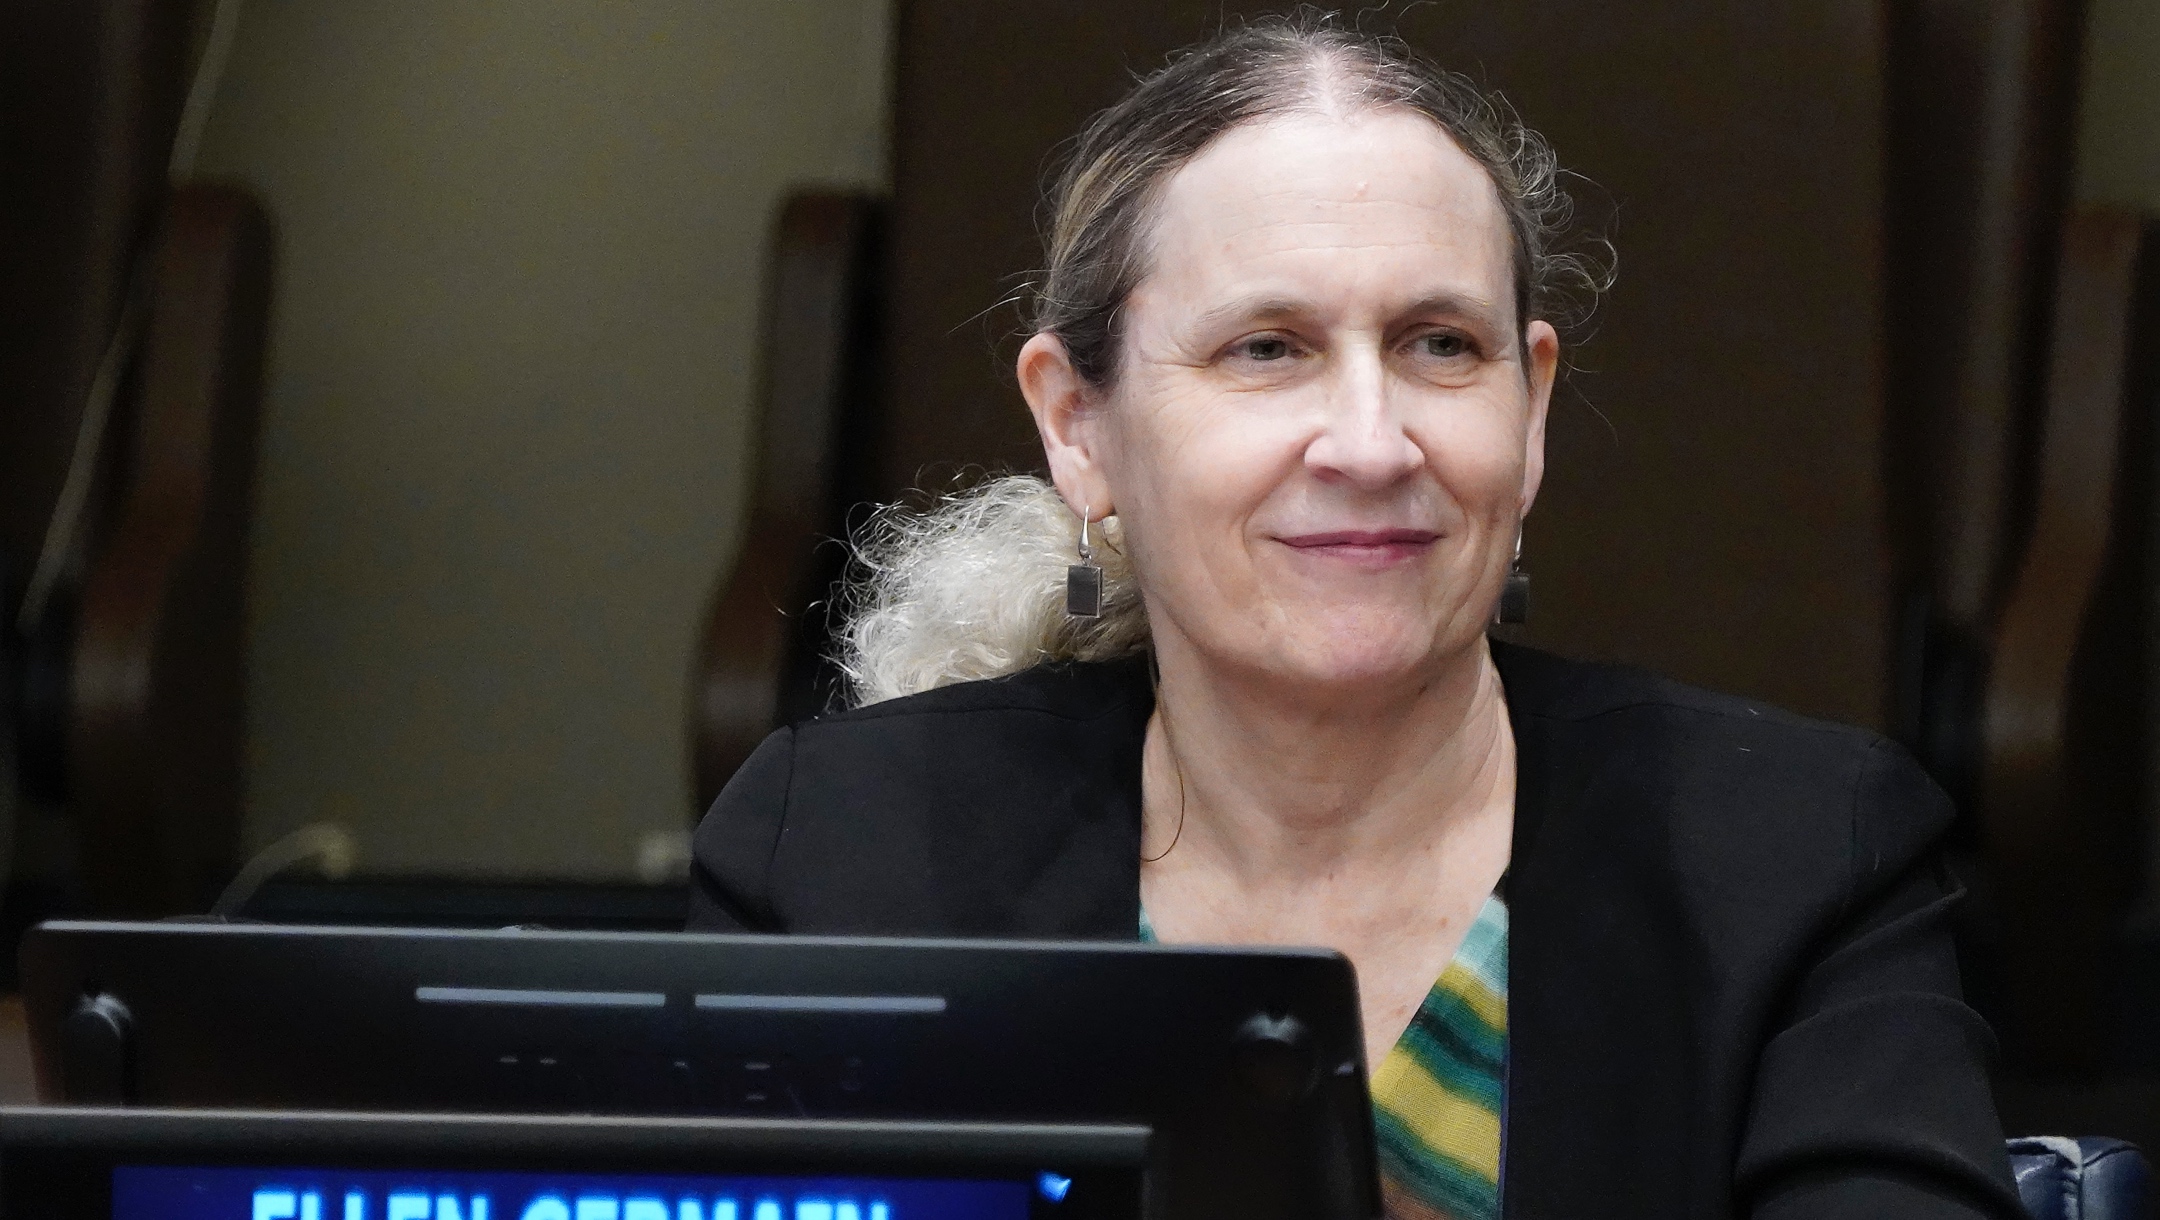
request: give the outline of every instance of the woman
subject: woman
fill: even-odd
[[[1357,966],[1390,1214],[1559,1217],[2018,1216],[1983,1070],[1989,1034],[1959,998],[1946,915],[1955,891],[1935,860],[1948,804],[1903,755],[1870,734],[1486,639],[1543,473],[1543,425],[1561,354],[1553,318],[1585,270],[1550,249],[1565,208],[1545,145],[1460,79],[1323,21],[1287,18],[1232,31],[1174,60],[1083,132],[1054,196],[1047,269],[1017,370],[1056,484],[1007,478],[920,516],[886,515],[844,657],[862,706],[774,733],[723,792],[697,834],[695,927],[784,931],[1109,937],[1336,946]]]

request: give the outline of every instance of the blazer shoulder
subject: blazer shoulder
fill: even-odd
[[[962,683],[809,720],[774,735],[722,794],[698,833],[694,855],[702,925],[842,934],[1129,936],[1137,904],[1139,761],[1151,695],[1144,658],[1111,662],[1038,667],[1009,677]]]
[[[1897,855],[1919,850],[1946,829],[1954,813],[1948,799],[1902,746],[1867,728],[1802,716],[1760,700],[1708,691],[1631,666],[1577,661],[1522,647],[1494,647],[1519,733],[1546,741],[1592,770],[1620,765],[1633,779],[1727,822],[1722,810],[1737,807],[1787,811],[1827,832],[1839,827],[1860,846],[1896,844]]]
[[[1615,719],[1656,721],[1712,737],[1734,736],[1786,741],[1797,747],[1864,754],[1886,748],[1899,753],[1899,748],[1877,733],[1862,727],[1799,715],[1764,701],[1695,687],[1634,666],[1577,660],[1518,645],[1496,643],[1493,651],[1507,689],[1511,715],[1561,722],[1586,722]]]
[[[795,725],[798,732],[813,733],[839,728],[935,717],[1034,714],[1072,720],[1090,720],[1153,704],[1145,657],[1136,655],[1109,661],[1046,663],[1009,675],[952,684],[806,720]]]
[[[688,929],[713,931],[770,930],[773,922],[768,883],[769,868],[784,826],[795,767],[795,734],[789,727],[772,732],[732,776],[694,830]]]

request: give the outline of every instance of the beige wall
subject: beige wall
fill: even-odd
[[[689,816],[683,714],[694,618],[732,548],[747,484],[743,465],[763,238],[780,191],[793,182],[882,182],[887,24],[883,0],[460,0],[260,0],[247,6],[200,167],[249,181],[266,198],[281,230],[252,595],[250,841],[328,817],[351,827],[369,871],[627,877],[643,835],[682,830]]]
[[[2089,202],[2134,206],[2160,214],[2160,4],[2152,0],[2092,0],[2079,151],[2079,195]]]

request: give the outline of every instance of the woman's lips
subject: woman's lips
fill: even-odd
[[[1350,562],[1359,566],[1387,567],[1421,556],[1441,536],[1434,531],[1402,528],[1389,529],[1333,531],[1281,537],[1277,539],[1302,554]]]

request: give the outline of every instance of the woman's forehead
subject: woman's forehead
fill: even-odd
[[[1250,294],[1264,282],[1275,296],[1366,294],[1428,296],[1439,293],[1503,303],[1513,296],[1512,241],[1496,189],[1484,169],[1431,120],[1407,111],[1297,114],[1233,129],[1168,179],[1153,210],[1147,295],[1166,295],[1204,306],[1209,298]]]

